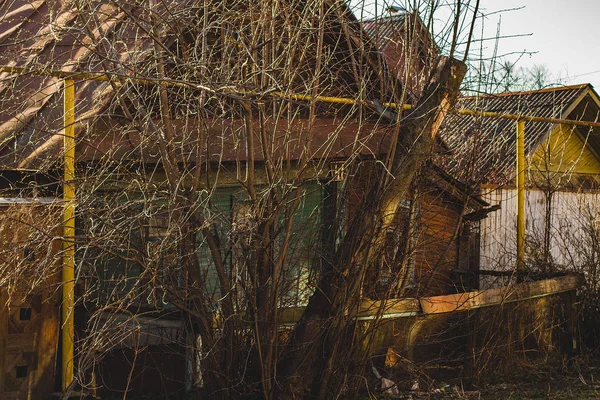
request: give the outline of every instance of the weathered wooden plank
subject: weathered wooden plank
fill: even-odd
[[[20,272],[11,277],[9,285],[0,289],[0,398],[26,398],[32,400],[47,398],[53,388],[59,320],[58,315],[59,305],[56,288],[60,257],[55,257],[60,248],[60,236],[56,215],[60,212],[59,208],[37,202],[27,203],[26,199],[18,199],[14,202],[6,199],[0,199],[0,223],[1,251],[6,255],[4,268]],[[36,227],[47,227],[47,235],[36,235]]]
[[[361,303],[356,317],[359,321],[377,318],[385,319],[421,315],[462,311],[547,296],[574,290],[581,285],[580,277],[576,275],[568,275],[562,277],[512,285],[499,288],[438,296],[427,297],[419,299],[414,298],[392,299],[382,301],[366,300]],[[292,324],[298,321],[305,307],[293,307],[280,310],[280,324]]]
[[[58,349],[58,341],[60,324],[59,309],[60,298],[59,293],[52,288],[60,281],[58,273],[48,278],[49,287],[43,291],[45,300],[42,304],[42,318],[39,331],[39,339],[37,349],[37,365],[32,378],[36,383],[35,387],[38,393],[31,398],[43,398],[44,394],[50,393],[53,389],[55,368],[55,359]],[[61,247],[61,241],[55,240],[52,244],[54,253],[57,253]]]
[[[383,301],[366,300],[361,303],[357,317],[359,319],[371,319],[378,316],[384,318],[389,318],[409,316],[419,314],[420,308],[418,300],[413,298],[405,298],[403,299],[391,299]]]
[[[27,351],[31,349],[35,343],[37,332],[30,334],[19,333],[17,334],[11,334],[7,335],[7,344],[5,350],[8,351]]]
[[[580,284],[580,278],[575,275],[569,275],[563,277],[519,284],[499,288],[440,296],[419,299],[423,314],[436,314],[449,312],[462,311],[508,303],[556,294],[573,290],[577,288]]]

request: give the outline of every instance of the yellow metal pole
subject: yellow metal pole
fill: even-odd
[[[64,172],[63,195],[64,200],[63,239],[62,300],[62,322],[61,326],[62,340],[62,388],[65,392],[73,381],[74,371],[74,264],[75,212],[75,172],[74,168],[75,146],[75,138],[74,125],[75,121],[74,104],[74,81],[70,79],[64,79]]]
[[[523,273],[525,269],[525,156],[524,152],[525,148],[525,122],[522,120],[517,120],[516,129],[517,156],[516,167],[517,204],[517,272]]]

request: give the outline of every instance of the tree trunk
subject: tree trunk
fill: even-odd
[[[353,314],[361,299],[361,288],[364,275],[367,270],[378,265],[381,251],[385,246],[387,230],[391,225],[401,199],[405,196],[414,176],[430,153],[438,130],[459,93],[459,88],[466,71],[464,63],[441,56],[420,101],[409,115],[401,120],[402,126],[399,131],[398,144],[391,160],[392,179],[387,183],[374,183],[365,197],[361,211],[354,216],[345,239],[336,253],[335,259],[330,263],[324,263],[319,283],[294,331],[278,369],[282,392],[280,397],[289,398],[305,395],[311,390],[311,397],[323,398],[336,395],[334,385],[330,387],[328,379],[335,374],[343,382],[343,377],[338,375],[348,369],[348,365],[342,361],[345,357],[339,357],[340,340],[351,342]],[[353,353],[353,349],[344,347],[344,352]]]

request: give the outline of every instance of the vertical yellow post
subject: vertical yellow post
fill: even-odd
[[[74,286],[75,245],[74,243],[75,233],[75,137],[74,124],[75,120],[74,103],[74,81],[67,78],[64,82],[64,172],[63,195],[64,202],[63,237],[62,304],[62,322],[61,326],[62,340],[62,388],[65,392],[73,380],[74,372]]]
[[[516,168],[517,203],[517,272],[523,273],[525,269],[525,153],[525,125],[523,120],[518,120],[516,128],[517,157]]]

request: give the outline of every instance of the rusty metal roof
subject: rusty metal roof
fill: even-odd
[[[395,40],[394,36],[399,34],[404,31],[404,27],[407,20],[408,13],[400,13],[395,15],[373,19],[367,19],[362,21],[363,28],[369,37],[374,40],[377,44],[380,50],[386,47],[390,41]]]
[[[362,21],[363,30],[377,47],[385,64],[407,91],[407,102],[412,102],[421,97],[424,88],[429,79],[430,73],[440,52],[427,27],[416,12],[405,12],[383,17]]]
[[[29,68],[34,70],[57,69],[64,71],[99,71],[103,70],[102,61],[94,52],[96,44],[90,37],[101,39],[115,32],[127,15],[114,4],[98,2],[89,13],[97,19],[93,25],[103,28],[85,32],[81,16],[72,0],[9,0],[0,3],[0,64]],[[5,167],[17,167],[32,154],[52,140],[59,142],[62,125],[62,81],[54,77],[0,73],[0,154],[0,164]],[[76,84],[76,111],[80,119],[92,118],[107,106],[112,97],[112,88],[105,82],[81,81]],[[135,40],[127,44],[123,42],[122,52],[114,56],[126,66],[131,65],[133,53],[125,50],[127,45],[139,52],[150,47],[148,35],[140,28]],[[168,5],[174,0],[167,0]]]
[[[123,74],[151,73],[152,68],[143,65],[154,45],[149,34],[149,23],[143,18],[139,24],[130,21],[130,15],[137,7],[125,8],[137,2],[98,0],[78,3],[72,0],[8,0],[0,2],[0,65],[24,67],[34,70],[54,69],[77,72],[101,72],[118,63],[122,68],[118,72]],[[41,168],[51,162],[56,162],[62,140],[62,82],[56,77],[0,73],[0,168]],[[350,49],[366,49],[366,54],[376,50],[367,43],[363,46],[358,43],[348,44],[337,19],[340,14],[332,13],[330,25],[338,36],[328,41],[328,54],[337,52],[341,54],[327,66],[331,70],[330,79],[323,78],[322,87],[336,95],[336,91],[356,87],[363,91],[362,82],[353,82]],[[79,145],[87,144],[80,134],[86,132],[115,102],[114,88],[108,82],[80,81],[76,83],[76,114],[79,121],[78,129]],[[193,18],[192,12],[181,16],[182,10],[192,10],[197,0],[161,0],[152,11],[166,27],[180,27],[184,18]],[[368,96],[380,89],[377,71],[367,71]],[[361,29],[343,1],[332,0],[350,20],[350,29]],[[298,80],[311,82],[298,72]],[[103,49],[104,43],[110,42],[111,49]],[[351,35],[352,40],[359,40],[361,35]],[[91,8],[82,11],[77,8],[83,6]],[[92,153],[94,149],[87,149],[86,154]],[[111,64],[110,59],[117,61]]]
[[[449,149],[449,153],[443,156],[441,164],[456,177],[481,183],[498,184],[506,184],[512,180],[516,161],[516,124],[514,120],[495,118],[476,117],[453,114],[447,116],[439,134]],[[598,108],[591,96],[598,97],[591,85],[585,84],[522,92],[511,92],[492,95],[485,95],[462,97],[457,101],[456,108],[511,114],[519,114],[553,118],[595,120],[590,114],[591,106]],[[525,154],[530,156],[542,144],[553,127],[552,123],[526,122],[525,131]],[[597,139],[595,138],[589,142],[594,145]],[[589,114],[584,118],[583,109]],[[587,106],[581,105],[584,100]]]

